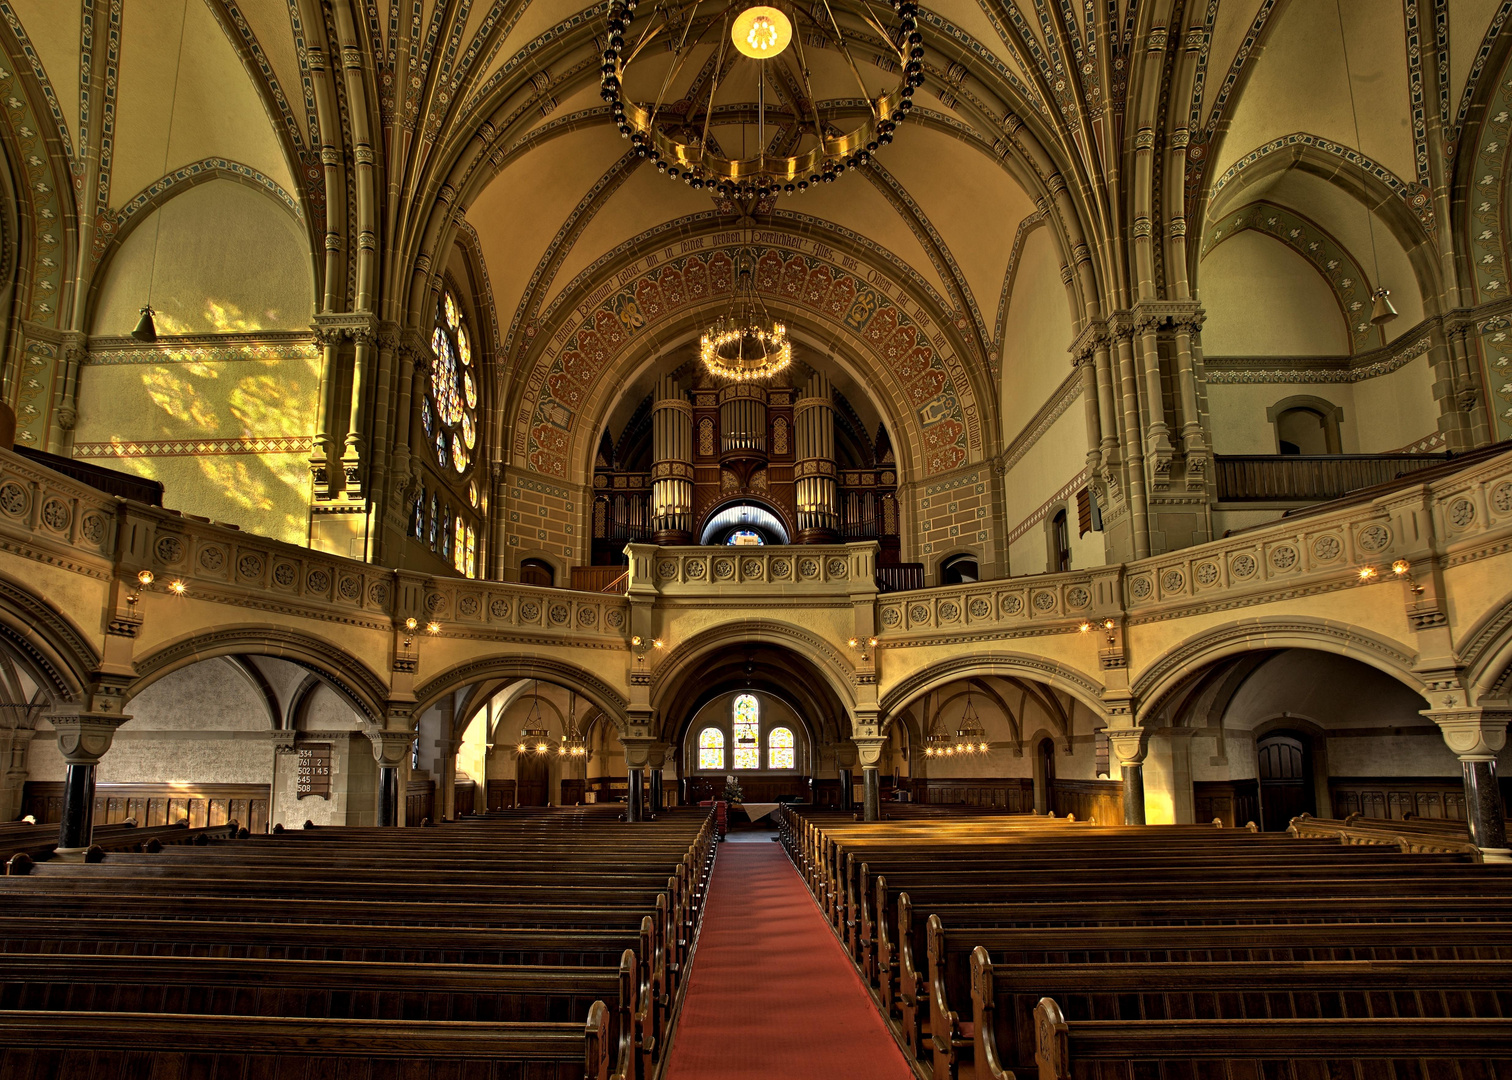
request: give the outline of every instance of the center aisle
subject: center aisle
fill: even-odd
[[[880,1017],[851,962],[819,912],[781,846],[764,835],[749,840],[733,838],[719,845],[697,949],[663,1080],[810,1080],[913,1080],[913,1074]]]

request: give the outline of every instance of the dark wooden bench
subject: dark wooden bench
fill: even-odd
[[[612,1080],[608,1008],[596,1002],[584,1023],[541,1023],[441,1022],[253,1017],[135,1013],[0,1011],[0,1076],[42,1080],[140,1080],[144,1077],[301,1076],[360,1077],[454,1077],[469,1080]]]

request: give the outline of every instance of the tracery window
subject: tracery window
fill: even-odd
[[[453,555],[453,565],[459,571],[471,576],[470,565],[468,554],[467,534],[472,531],[459,514],[455,520],[455,529]]]
[[[434,355],[430,394],[422,406],[422,422],[428,442],[432,441],[442,470],[449,468],[459,475],[465,473],[473,462],[477,439],[476,411],[478,399],[477,379],[473,366],[472,341],[464,318],[453,293],[445,289],[439,302],[431,342]]]
[[[791,769],[796,767],[795,740],[793,731],[785,726],[772,729],[768,737],[768,767],[772,769]]]
[[[737,696],[733,704],[732,725],[734,740],[734,769],[752,770],[760,768],[759,713],[759,703],[753,694],[744,694]]]
[[[718,770],[725,768],[724,741],[724,733],[716,728],[710,727],[702,730],[699,736],[698,767],[702,770]]]

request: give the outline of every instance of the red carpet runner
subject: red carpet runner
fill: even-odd
[[[856,972],[779,845],[764,838],[726,842],[719,847],[688,987],[663,1080],[912,1080],[913,1076]]]

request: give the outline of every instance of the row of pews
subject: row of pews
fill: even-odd
[[[1512,866],[1486,864],[1465,851],[1425,852],[1343,841],[1336,835],[1299,836],[1191,826],[1103,826],[1038,816],[967,815],[860,823],[850,814],[788,808],[779,823],[783,843],[855,963],[919,1076],[945,1080],[1038,1076],[1040,1080],[1459,1080],[1512,1076]]]
[[[360,1080],[647,1080],[662,1057],[694,937],[713,851],[712,819],[699,811],[671,812],[628,829],[609,806],[497,813],[425,830],[317,828],[132,852],[108,851],[88,863],[12,859],[0,891],[0,1077],[128,1079],[335,1077]]]

